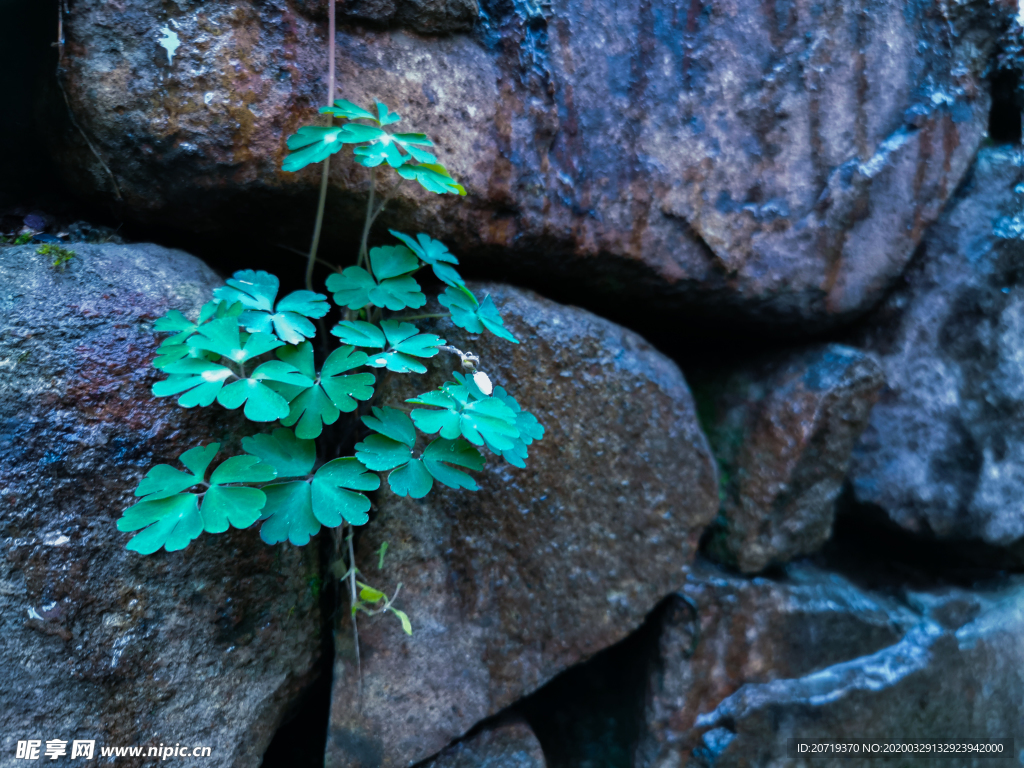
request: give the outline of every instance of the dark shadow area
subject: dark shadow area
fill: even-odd
[[[322,641],[319,674],[298,699],[277,730],[263,757],[262,768],[323,768],[330,714],[334,663],[333,615],[338,598],[337,580],[330,577],[328,572],[333,546],[330,535],[321,535],[318,539],[323,579],[320,597],[320,606],[322,621],[321,637]]]
[[[991,77],[991,95],[992,99],[988,127],[989,136],[996,144],[1020,144],[1022,140],[1022,109],[1024,109],[1019,72],[1012,70],[999,70]]]
[[[812,560],[819,566],[839,572],[863,588],[886,592],[905,587],[922,589],[946,585],[971,587],[999,578],[1009,572],[1024,572],[1024,554],[997,547],[978,540],[945,541],[907,531],[889,520],[882,510],[872,505],[858,504],[852,497],[852,490],[847,485],[837,505],[837,514],[832,537]]]
[[[513,708],[526,719],[542,745],[548,768],[630,768],[641,733],[651,661],[656,659],[662,616],[670,600],[666,600],[651,612],[641,627],[617,644],[600,652],[590,659],[569,669]]]

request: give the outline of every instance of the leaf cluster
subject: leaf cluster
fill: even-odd
[[[287,147],[293,152],[283,161],[282,170],[293,173],[311,164],[322,162],[346,145],[352,145],[354,162],[371,169],[385,164],[395,170],[402,178],[415,181],[429,191],[438,194],[467,194],[430,150],[435,144],[423,133],[394,133],[386,128],[400,121],[401,117],[380,101],[376,103],[376,114],[345,100],[338,100],[332,105],[321,108],[320,112],[346,122],[339,126],[304,126],[287,138]]]

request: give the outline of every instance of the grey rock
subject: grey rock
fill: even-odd
[[[1024,168],[1018,148],[996,147],[981,150],[969,178],[939,223],[932,228],[902,285],[887,300],[861,342],[880,358],[888,384],[854,453],[850,474],[856,501],[883,511],[893,522],[915,533],[950,540],[978,540],[1007,548],[1024,538],[1024,371],[1020,362],[1024,333],[1024,294],[1018,282],[1024,249]]]
[[[211,746],[210,766],[256,766],[286,710],[314,673],[319,654],[320,614],[308,581],[318,573],[316,551],[265,547],[253,530],[202,538],[185,551],[144,557],[124,549],[129,537],[114,527],[141,477],[153,464],[174,461],[182,451],[213,437],[229,444],[242,427],[237,417],[222,410],[185,410],[148,392],[159,376],[149,365],[157,345],[151,322],[172,308],[193,312],[222,281],[207,266],[183,252],[150,245],[79,245],[64,271],[54,270],[34,246],[0,249],[0,665],[5,680],[0,689],[0,766],[15,766],[17,740],[67,740],[91,740],[96,740],[96,760],[102,746]],[[124,765],[140,765],[144,760],[124,758]]]
[[[542,747],[527,723],[516,721],[497,725],[446,749],[439,755],[425,764],[425,768],[545,768],[546,764]]]
[[[873,1],[869,12],[851,3],[802,0],[781,6],[735,1],[710,3],[519,1],[485,3],[469,33],[427,37],[398,27],[342,25],[337,34],[339,95],[364,105],[380,98],[400,112],[407,130],[423,130],[437,141],[439,157],[471,192],[467,198],[432,196],[386,172],[380,190],[397,195],[385,223],[431,231],[472,263],[575,285],[594,305],[619,306],[625,297],[643,300],[647,309],[712,313],[789,328],[806,320],[838,323],[870,308],[903,270],[921,236],[957,186],[985,132],[990,97],[982,75],[998,36],[1016,9],[1014,0]],[[119,181],[129,213],[139,219],[217,229],[227,218],[265,234],[270,228],[306,240],[308,208],[321,171],[281,172],[287,134],[319,117],[313,109],[326,99],[323,3],[215,2],[156,7],[146,0],[79,0],[69,13],[65,83],[75,116]],[[442,30],[469,23],[472,2],[361,0],[351,12],[380,21]],[[56,136],[56,156],[73,186],[87,194],[110,193],[107,176],[76,131]],[[336,160],[331,173],[333,217],[357,216],[369,185],[365,169]],[[159,42],[164,27],[181,41],[172,58]]]
[[[818,550],[831,534],[836,500],[842,487],[853,447],[864,428],[883,382],[881,368],[871,354],[832,343],[734,370],[694,386],[709,439],[721,470],[722,504],[718,523],[709,543],[716,558],[737,566],[743,572],[756,572]]]
[[[635,757],[638,768],[685,765],[694,750],[721,750],[735,737],[735,732],[722,728],[718,721],[705,727],[706,714],[748,687],[804,677],[892,646],[921,618],[894,599],[864,592],[842,577],[806,564],[789,564],[785,579],[745,578],[731,575],[704,561],[698,561],[689,571],[685,586],[665,610],[659,643],[659,661],[652,669],[643,736]]]
[[[1018,578],[987,597],[988,606],[969,624],[945,627],[925,617],[896,643],[873,654],[839,663],[803,676],[744,684],[739,690],[696,719],[694,735],[701,734],[700,742],[692,752],[694,763],[725,768],[755,764],[767,768],[794,765],[787,751],[787,740],[795,737],[839,742],[861,739],[883,743],[896,741],[1013,739],[1013,752],[998,760],[963,753],[951,762],[965,766],[1017,765],[1024,729],[1020,717],[1020,702],[1024,694],[1024,677],[1019,638],[1024,628],[1024,587]],[[843,759],[843,765],[862,766],[877,765],[878,757]],[[648,765],[672,765],[668,757]],[[912,764],[933,764],[917,756]],[[952,603],[962,598],[957,595],[946,595]],[[932,595],[931,600],[941,602],[943,595]]]
[[[415,633],[408,638],[390,616],[361,622],[362,699],[355,699],[356,671],[346,616],[336,632],[335,682],[327,756],[328,767],[406,766],[429,756],[574,664],[618,641],[638,626],[662,597],[681,586],[684,570],[717,506],[715,469],[685,381],[676,366],[635,334],[581,310],[556,304],[527,291],[495,285],[473,287],[479,296],[489,292],[521,344],[514,345],[491,336],[475,338],[448,325],[431,328],[460,349],[476,352],[494,384],[504,386],[547,428],[543,440],[530,446],[526,469],[518,470],[493,459],[480,476],[480,492],[437,489],[420,501],[380,492],[375,517],[358,539],[357,561],[366,580],[391,592],[400,581],[399,607],[409,611]],[[437,358],[425,377],[393,377],[387,400],[411,397],[448,380],[459,358]],[[384,570],[379,572],[376,552],[384,540],[389,542]]]

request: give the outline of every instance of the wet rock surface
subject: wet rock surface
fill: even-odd
[[[704,424],[721,471],[722,504],[719,519],[711,535],[710,548],[715,557],[749,573],[817,551],[831,535],[836,503],[850,460],[851,452],[864,427],[883,382],[882,371],[874,357],[852,348],[832,343],[773,359],[701,382],[696,389]]]
[[[152,464],[173,461],[181,452],[209,438],[228,440],[240,422],[222,410],[187,411],[150,395],[149,388],[159,376],[149,365],[157,344],[151,322],[169,309],[196,310],[222,281],[210,269],[188,254],[150,245],[74,245],[75,255],[63,270],[54,269],[35,245],[0,249],[0,653],[0,718],[5,724],[0,765],[14,765],[17,739],[63,739],[95,740],[99,747],[171,744],[212,747],[208,765],[256,767],[289,703],[311,676],[320,652],[320,613],[309,580],[319,574],[315,549],[266,548],[253,530],[203,537],[185,551],[143,557],[124,549],[129,537],[114,527],[140,479]],[[141,765],[141,759],[122,758],[119,763]]]
[[[438,155],[471,192],[465,200],[427,196],[411,185],[401,185],[387,224],[427,228],[478,266],[536,280],[557,278],[598,305],[616,306],[626,297],[642,298],[650,309],[744,317],[791,329],[804,320],[836,322],[868,309],[896,277],[958,183],[985,131],[989,99],[981,76],[1000,32],[1017,9],[1011,0],[915,3],[880,0],[867,12],[848,3],[716,4],[483,2],[470,31],[472,3],[362,0],[347,11],[374,22],[368,27],[343,24],[337,34],[339,95],[363,104],[382,99],[438,143]],[[320,170],[280,172],[286,136],[313,119],[326,90],[323,2],[208,3],[158,7],[145,0],[81,0],[70,8],[65,81],[75,116],[110,166],[135,219],[216,229],[227,221],[262,232],[309,210]],[[110,180],[77,132],[56,136],[57,158],[75,188],[109,195]],[[368,187],[366,172],[346,161],[332,164],[333,215],[354,215]],[[424,35],[383,22],[439,32],[464,28],[461,34]],[[389,172],[383,186],[389,192],[398,180]]]
[[[788,737],[832,739],[957,738],[1022,738],[1018,704],[1024,682],[1020,670],[1020,645],[1016,640],[1024,620],[1021,580],[1012,578],[973,591],[949,586],[888,596],[861,590],[842,578],[806,565],[789,565],[784,578],[744,580],[698,564],[663,627],[660,663],[652,675],[646,738],[642,740],[634,763],[642,768],[673,765],[789,765]],[[870,761],[844,760],[843,764],[868,765]]]
[[[473,288],[479,296],[489,292],[521,344],[513,345],[491,336],[474,338],[446,324],[437,328],[452,345],[481,355],[481,366],[496,385],[506,385],[524,408],[534,413],[547,429],[542,442],[532,444],[525,471],[492,460],[481,475],[478,493],[437,489],[420,501],[379,493],[376,516],[359,538],[356,559],[370,582],[403,586],[400,601],[413,618],[414,634],[407,638],[392,618],[360,622],[363,698],[357,707],[350,627],[343,621],[336,634],[335,688],[327,750],[327,766],[399,766],[422,760],[577,662],[618,641],[638,626],[664,595],[679,587],[700,535],[718,507],[714,467],[685,382],[676,366],[632,333],[581,310],[560,306],[526,291],[493,285]],[[397,377],[388,399],[413,396],[445,381],[459,361],[437,357],[428,377]],[[383,541],[389,542],[384,570],[377,571],[377,552]]]
[[[1024,328],[1024,296],[1018,283],[1024,251],[1024,170],[1019,149],[996,146],[980,152],[971,175],[939,223],[930,231],[900,288],[889,297],[861,341],[880,358],[888,384],[855,451],[850,473],[856,501],[880,511],[901,527],[922,535],[947,540],[975,540],[1017,550],[1024,533],[1024,378],[1020,349]]]
[[[440,755],[426,763],[424,768],[545,768],[546,764],[543,751],[531,729],[525,722],[512,722],[498,725],[445,749]]]

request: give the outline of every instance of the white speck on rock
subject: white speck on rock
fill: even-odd
[[[211,103],[214,98],[215,94],[212,92],[207,92],[204,96],[204,103],[208,105]]]
[[[158,41],[160,46],[165,48],[167,52],[168,60],[169,65],[173,64],[173,56],[180,45],[180,39],[177,33],[173,31],[170,27],[166,26],[159,31],[165,36]]]

